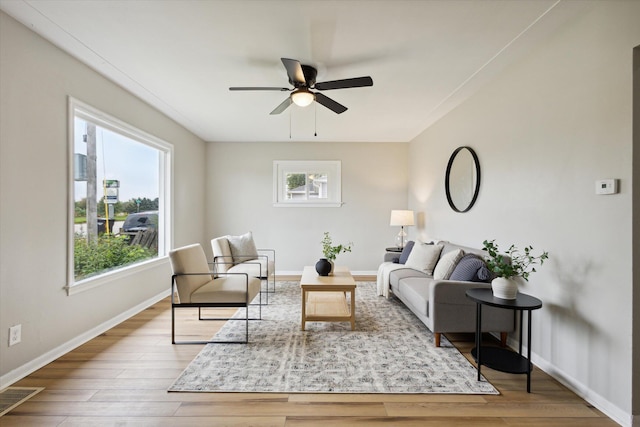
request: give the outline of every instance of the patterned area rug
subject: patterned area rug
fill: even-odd
[[[375,283],[359,283],[356,292],[356,331],[351,331],[349,323],[307,322],[305,331],[300,331],[300,293],[299,282],[278,282],[276,293],[270,294],[268,306],[263,306],[262,321],[249,321],[249,344],[208,344],[195,358],[169,389],[169,391],[204,392],[368,393],[444,393],[467,394],[500,394],[485,378],[477,382],[477,371],[443,335],[440,349],[433,345],[433,335],[400,301],[377,296]],[[242,339],[244,332],[244,321],[228,321],[216,335],[218,339]]]

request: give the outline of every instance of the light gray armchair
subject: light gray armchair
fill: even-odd
[[[249,306],[256,296],[260,294],[261,280],[245,273],[215,272],[210,271],[204,250],[200,244],[194,244],[175,249],[169,252],[171,267],[173,271],[171,288],[172,344],[240,343],[247,343],[249,335],[249,320],[257,320],[249,318]],[[198,320],[245,320],[245,339],[230,341],[185,341],[175,342],[175,311],[179,308],[198,308]],[[221,307],[245,307],[245,316],[237,318],[202,318],[202,308],[219,308]],[[261,319],[261,304],[258,304],[259,315],[257,319]]]
[[[214,271],[220,272],[239,273],[245,273],[250,276],[255,277],[266,283],[266,303],[268,303],[268,292],[275,292],[275,249],[256,249],[251,231],[239,236],[231,236],[229,235],[215,238],[211,240],[211,245],[213,253]],[[268,282],[271,281],[271,290]]]

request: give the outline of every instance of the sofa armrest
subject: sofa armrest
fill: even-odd
[[[466,296],[466,290],[480,288],[491,288],[491,283],[442,280],[434,280],[430,285],[430,309],[431,324],[434,332],[468,332],[475,331],[476,325],[476,303]],[[485,307],[483,311],[482,328],[483,332],[509,332],[515,329],[515,314],[513,310],[494,307]]]
[[[392,252],[386,252],[384,255],[384,261],[382,262],[393,262],[394,259],[399,259],[399,258],[401,254],[400,253]]]
[[[483,288],[491,288],[491,284],[482,282],[457,281],[445,280],[433,280],[430,284],[430,301],[432,301],[434,305],[443,304],[468,305],[475,305],[475,302],[466,297],[466,291],[470,289]]]

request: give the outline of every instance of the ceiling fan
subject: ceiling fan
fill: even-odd
[[[287,72],[290,84],[293,85],[293,89],[280,87],[230,87],[229,91],[284,91],[293,92],[269,114],[274,115],[284,112],[292,103],[303,107],[308,105],[315,101],[338,114],[342,114],[348,108],[319,92],[312,92],[311,89],[320,91],[338,89],[372,86],[373,82],[372,78],[368,76],[322,82],[316,82],[317,69],[311,66],[302,64],[297,60],[285,58],[280,58]]]

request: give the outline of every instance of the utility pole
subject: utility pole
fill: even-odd
[[[87,154],[87,185],[86,204],[87,226],[87,238],[89,242],[96,241],[98,236],[97,215],[97,170],[96,137],[96,128],[95,124],[87,122],[86,134]]]

